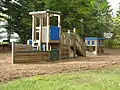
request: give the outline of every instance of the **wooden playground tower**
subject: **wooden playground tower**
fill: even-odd
[[[32,43],[33,41],[32,45],[34,48],[37,43],[37,45],[39,50],[41,50],[43,45],[44,45],[44,49],[47,51],[51,50],[52,49],[56,49],[60,48],[61,39],[60,35],[61,37],[61,13],[56,11],[52,11],[48,10],[44,11],[31,12],[28,14],[32,15]],[[51,26],[50,23],[50,18],[52,17],[57,17],[58,21],[58,25],[56,26]],[[38,37],[40,38],[37,38]]]

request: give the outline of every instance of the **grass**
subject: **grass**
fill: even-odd
[[[118,41],[119,42],[113,41],[112,44],[112,48],[115,49],[120,49],[120,42]],[[107,49],[109,46],[109,40],[104,40],[104,44]]]
[[[117,69],[102,70],[98,70],[86,71],[74,73],[64,74],[49,75],[41,76],[36,76],[28,78],[25,78],[10,82],[6,83],[0,85],[0,90],[120,90],[120,68],[115,68]]]
[[[115,49],[120,49],[120,45],[112,45],[112,48]]]
[[[5,44],[9,44],[9,42],[0,42],[0,45]]]

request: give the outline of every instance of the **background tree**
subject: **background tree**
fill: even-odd
[[[103,37],[103,33],[106,31],[109,31],[110,28],[107,27],[111,26],[110,24],[111,16],[110,14],[111,10],[109,9],[110,7],[108,4],[107,0],[14,0],[14,2],[11,1],[13,0],[1,0],[2,2],[2,4],[0,8],[3,14],[7,15],[7,17],[4,17],[7,22],[6,27],[8,34],[8,40],[12,32],[14,32],[18,34],[20,38],[20,42],[23,43],[24,43],[29,39],[31,38],[31,21],[32,19],[30,15],[29,16],[29,12],[34,11],[46,10],[49,9],[55,11],[60,11],[62,14],[62,31],[67,31],[68,29],[73,30],[73,26],[77,28],[77,33],[83,38],[86,36],[92,36]],[[51,22],[54,23],[56,22]]]

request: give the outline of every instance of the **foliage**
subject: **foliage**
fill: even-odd
[[[7,17],[2,16],[1,18],[5,18],[6,21],[7,19],[7,24],[5,28],[7,29],[8,35],[9,37],[11,33],[16,32],[19,36],[22,43],[26,43],[24,42],[31,38],[31,17],[29,14],[30,11],[46,10],[48,9],[56,11],[60,11],[62,14],[62,30],[69,30],[67,29],[73,30],[74,27],[76,27],[79,35],[84,38],[86,36],[93,36],[102,37],[104,32],[109,30],[111,28],[107,28],[112,25],[110,25],[111,18],[110,14],[111,10],[109,9],[110,7],[108,4],[107,0],[14,0],[14,2],[10,2],[13,0],[2,0],[2,5],[0,8],[3,14],[7,15]]]
[[[14,81],[3,84],[0,85],[0,90],[120,90],[120,72],[120,68],[104,70],[95,70],[79,72],[76,73],[62,74],[53,75],[37,76],[34,77],[21,79]]]
[[[112,32],[114,33],[114,40],[116,41],[120,41],[120,10],[119,8],[117,16],[113,18],[113,28]]]

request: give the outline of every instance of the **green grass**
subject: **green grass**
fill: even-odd
[[[37,76],[28,78],[21,79],[7,83],[1,84],[0,86],[0,90],[120,90],[120,68],[115,68],[117,69],[102,70],[98,70],[86,71],[77,73],[61,74],[41,76]]]
[[[120,45],[112,45],[112,48],[115,49],[120,49]]]
[[[119,41],[117,42],[118,41],[113,41],[112,44],[112,48],[115,49],[120,49],[120,42]],[[109,42],[106,38],[106,40],[104,40],[104,44],[107,49],[109,46]]]
[[[9,42],[0,42],[0,45],[5,44],[9,44]]]

